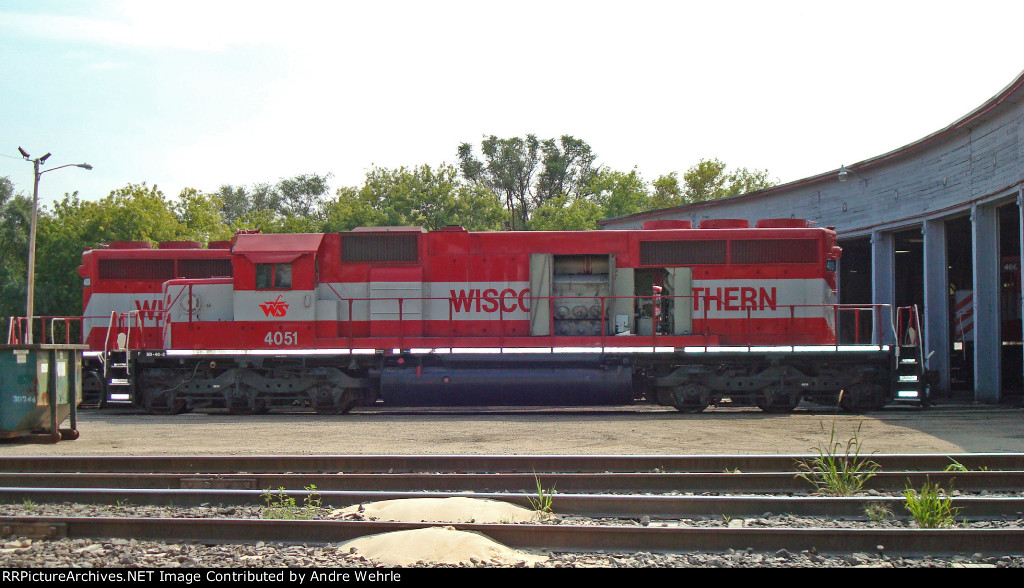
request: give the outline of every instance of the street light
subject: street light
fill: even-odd
[[[27,325],[25,342],[30,345],[33,341],[32,321],[34,312],[34,282],[35,250],[38,203],[38,190],[41,174],[68,167],[77,167],[89,170],[94,169],[88,163],[62,165],[48,170],[40,171],[40,165],[45,163],[52,153],[48,153],[43,156],[33,159],[23,148],[19,147],[19,151],[25,159],[34,162],[34,178],[33,201],[30,228],[27,277],[27,291],[26,314]]]

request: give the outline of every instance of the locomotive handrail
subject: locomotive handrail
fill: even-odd
[[[181,287],[172,301],[169,302],[166,307],[162,308],[163,329],[162,330],[161,337],[162,341],[168,341],[168,333],[171,323],[171,313],[174,305],[185,291],[185,288]],[[191,291],[190,293],[190,304],[191,302]],[[191,318],[191,309],[190,311],[190,320]]]
[[[892,306],[887,304],[778,304],[729,308],[724,305],[696,304],[699,295],[659,295],[609,296],[530,296],[521,298],[514,314],[529,313],[529,305],[547,303],[549,314],[547,318],[548,333],[539,337],[525,334],[535,341],[546,341],[548,347],[557,347],[564,337],[588,337],[590,342],[583,344],[605,347],[608,343],[611,329],[609,312],[616,309],[615,301],[630,300],[635,310],[637,300],[649,304],[661,301],[664,307],[657,315],[635,317],[635,326],[649,321],[650,333],[640,334],[640,329],[634,327],[629,346],[635,346],[642,337],[654,347],[665,337],[740,337],[748,341],[758,339],[770,346],[770,338],[796,335],[806,340],[829,337],[832,345],[840,344],[840,318],[852,314],[854,329],[854,345],[880,345],[882,341],[880,325],[884,325],[883,313],[888,311],[893,334],[897,330],[893,320]],[[511,310],[507,308],[506,299],[498,298],[498,304],[481,299],[456,300],[451,297],[343,297],[330,283],[325,286],[346,307],[344,318],[339,315],[337,323],[345,322],[349,325],[336,333],[353,349],[362,338],[390,337],[395,347],[404,348],[411,338],[446,338],[449,347],[462,347],[475,337],[459,336],[457,313],[471,310],[469,304],[493,306],[490,319],[498,331],[488,328],[485,337],[492,338],[503,348],[509,335],[509,321],[529,321],[528,315],[510,318]],[[579,319],[597,321],[588,334],[556,333],[556,306],[558,300],[578,300],[593,301],[599,304],[599,316]],[[358,312],[370,314],[369,302],[393,301],[391,325],[381,332],[368,331],[370,315],[357,320],[355,313],[357,303],[368,303]],[[692,306],[693,323],[689,332],[665,333],[661,318],[672,312],[665,301]],[[746,313],[746,326],[737,326],[729,333],[717,333],[708,320],[718,320],[712,313],[738,311]],[[184,284],[163,311],[165,332],[172,324],[171,310],[183,295],[189,297],[188,322],[193,323],[193,300]],[[434,326],[434,334],[428,334],[426,320],[438,321],[441,317],[431,316],[440,308],[433,303],[447,303],[447,327]],[[796,321],[806,319],[825,319],[827,325],[807,330]],[[861,335],[864,313],[870,314],[871,327],[870,341],[863,341]],[[756,320],[767,317],[775,321],[767,328],[757,327]],[[411,319],[409,310],[414,303],[421,303],[420,309]],[[413,321],[421,323],[421,329],[408,330]],[[770,316],[757,316],[758,312],[771,310]],[[368,323],[357,327],[354,323]]]

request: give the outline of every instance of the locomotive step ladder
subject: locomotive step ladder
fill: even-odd
[[[104,351],[102,356],[104,392],[101,396],[100,407],[115,405],[131,405],[133,401],[134,379],[134,372],[132,368],[133,352],[131,348],[132,317],[138,318],[138,312],[120,313],[112,312],[104,344]]]
[[[910,403],[928,407],[929,401],[929,392],[927,384],[924,353],[920,335],[921,330],[917,305],[907,307],[902,307],[897,310],[897,343],[898,349],[894,383],[895,395],[894,401],[898,403]]]

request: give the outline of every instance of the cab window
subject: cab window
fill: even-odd
[[[292,263],[268,263],[264,264],[258,263],[256,266],[256,289],[290,289],[292,286]]]

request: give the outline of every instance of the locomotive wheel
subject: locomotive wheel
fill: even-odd
[[[102,400],[103,388],[102,378],[94,371],[83,372],[82,391],[82,400],[78,407],[99,407]]]
[[[839,404],[844,411],[856,413],[861,413],[873,410],[879,410],[883,408],[885,403],[884,393],[882,387],[876,384],[857,384],[842,392]]]
[[[336,386],[329,384],[318,385],[312,398],[313,407],[315,412],[322,415],[333,415],[347,413],[355,406],[358,397],[355,390],[347,389],[341,390]]]
[[[773,385],[765,388],[758,392],[755,402],[756,406],[766,413],[775,414],[791,413],[795,409],[801,400],[799,392],[788,390],[778,385]]]
[[[163,389],[161,386],[152,385],[145,387],[142,391],[143,407],[152,414],[161,415],[174,415],[179,414],[184,411],[186,407],[186,403],[185,399],[175,397],[171,391]]]
[[[266,399],[255,394],[255,389],[249,386],[242,384],[239,391],[243,396],[235,396],[228,399],[228,413],[236,415],[253,415],[266,414],[270,410]]]
[[[680,412],[689,414],[702,412],[710,405],[710,389],[701,384],[695,383],[688,383],[671,389],[670,396],[670,405]]]

